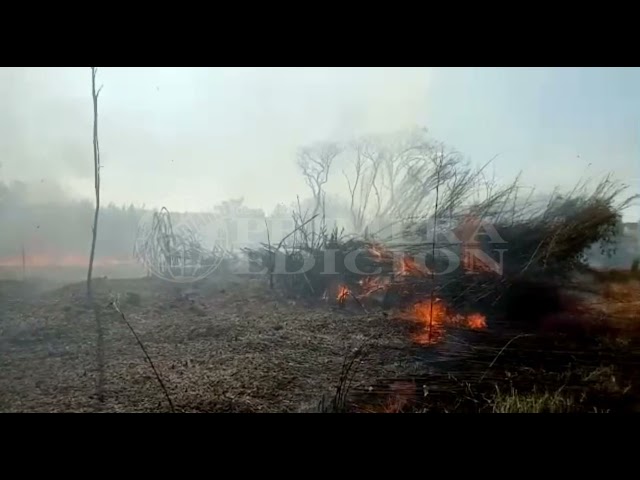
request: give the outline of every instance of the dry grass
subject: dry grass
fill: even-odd
[[[535,386],[531,392],[522,392],[512,388],[506,393],[502,392],[499,387],[496,387],[496,393],[489,401],[493,413],[565,413],[580,412],[609,413],[610,409],[594,406],[585,408],[584,403],[589,393],[598,395],[619,396],[625,396],[631,389],[631,385],[623,386],[617,377],[615,366],[601,366],[594,369],[588,369],[584,372],[578,371],[567,371],[564,376],[564,381],[568,382],[573,377],[577,377],[578,381],[585,385],[579,395],[574,388],[574,393],[568,393],[563,386],[554,391],[541,393],[536,392]]]
[[[574,400],[570,397],[564,396],[561,390],[551,393],[538,393],[534,392],[526,393],[520,393],[515,390],[511,390],[507,395],[498,389],[494,398],[490,401],[493,413],[568,413],[574,411]]]
[[[178,412],[296,412],[308,405],[316,405],[321,397],[332,397],[340,380],[346,354],[364,343],[368,345],[366,359],[355,367],[349,381],[354,386],[360,386],[379,376],[391,377],[417,373],[422,369],[419,349],[412,345],[405,325],[390,321],[382,316],[362,314],[361,309],[332,310],[325,305],[313,306],[279,299],[262,284],[243,282],[209,285],[193,292],[147,279],[135,280],[97,280],[94,287],[104,321],[105,382],[103,404],[96,397],[97,379],[93,311],[84,305],[84,284],[71,285],[29,300],[8,304],[3,308],[0,341],[0,411],[41,412],[95,411],[126,412],[168,411],[167,402],[154,374],[131,333],[116,312],[108,306],[110,293],[122,293],[121,298],[132,297],[137,300],[121,307],[146,348],[165,384]],[[11,297],[18,300],[18,291]]]
[[[105,327],[105,384],[103,404],[96,399],[95,336],[93,313],[81,300],[84,296],[83,284],[71,285],[43,295],[30,293],[22,299],[20,290],[30,287],[18,281],[0,284],[0,411],[167,411],[167,402],[135,340],[114,311],[107,307],[111,293],[121,293],[122,308],[142,339],[179,412],[270,412],[318,410],[318,401],[324,397],[330,403],[339,384],[350,384],[339,392],[338,411],[383,412],[635,412],[640,404],[640,372],[636,367],[640,354],[640,337],[632,327],[604,337],[531,334],[515,338],[492,329],[478,332],[464,331],[450,333],[442,343],[426,348],[412,345],[412,326],[382,313],[366,313],[356,304],[338,310],[325,303],[286,300],[260,280],[213,283],[187,289],[149,279],[129,280],[95,280],[96,297],[104,303]],[[614,284],[604,282],[599,292],[586,299],[590,308],[637,323],[639,307],[634,302],[640,285],[636,282]],[[347,375],[343,375],[351,351],[367,344],[367,353]]]
[[[601,284],[597,296],[589,301],[585,302],[586,306],[594,315],[597,318],[623,333],[630,335],[634,335],[640,331],[640,281],[629,275],[623,279],[618,279],[615,281],[608,281]]]

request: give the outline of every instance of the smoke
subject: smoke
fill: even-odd
[[[100,68],[97,81],[105,85],[100,98],[100,134],[102,157],[104,198],[119,203],[162,205],[169,198],[189,196],[206,208],[227,198],[245,196],[248,203],[258,206],[286,202],[307,191],[295,165],[295,152],[298,147],[318,140],[347,138],[364,133],[393,130],[422,122],[429,77],[428,69],[343,68],[180,69],[150,68]],[[0,105],[5,113],[0,121],[0,157],[4,167],[0,173],[5,180],[39,181],[43,179],[64,184],[75,197],[91,197],[92,166],[90,75],[88,68],[7,68],[0,71]]]
[[[637,178],[637,124],[632,131],[627,121],[639,104],[638,88],[629,86],[640,71],[628,70],[624,76],[614,72],[517,70],[393,68],[122,68],[100,67],[97,81],[104,86],[99,100],[99,129],[102,158],[102,204],[166,207],[173,211],[209,209],[227,199],[244,197],[246,205],[270,213],[278,203],[289,207],[299,195],[303,201],[310,193],[295,163],[296,149],[323,140],[345,141],[366,134],[395,132],[414,126],[427,126],[434,137],[456,148],[479,164],[501,152],[496,169],[498,179],[508,181],[525,169],[525,183],[540,190],[543,182],[571,184],[589,168],[596,173],[614,168],[627,178]],[[57,238],[64,244],[64,234],[51,233],[56,229],[71,236],[70,223],[77,223],[73,235],[90,236],[90,213],[93,194],[92,117],[90,68],[0,68],[0,183],[0,197],[20,198],[27,224],[41,224],[37,238]],[[346,167],[337,163],[325,191],[334,199],[341,217],[347,192],[341,170]],[[75,218],[62,208],[46,212],[50,219],[36,205],[75,205],[77,200],[85,202]],[[8,228],[2,227],[0,244],[7,243]],[[616,88],[605,88],[610,76]]]
[[[70,177],[86,177],[92,175],[92,164],[86,160],[91,156],[91,136],[90,97],[82,98],[75,91],[78,69],[26,68],[16,68],[5,68],[0,70],[0,108],[3,113],[0,117],[0,157],[3,167],[0,173],[4,178],[28,181],[39,181],[43,179],[57,181]]]

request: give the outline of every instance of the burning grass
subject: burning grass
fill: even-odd
[[[326,305],[287,300],[268,287],[239,279],[237,284],[203,285],[190,292],[178,292],[168,284],[149,279],[125,281],[97,280],[95,294],[107,304],[110,291],[121,291],[123,299],[136,297],[136,302],[123,302],[122,307],[147,348],[162,377],[178,411],[300,411],[302,405],[311,405],[315,411],[380,412],[626,412],[638,410],[640,375],[636,367],[640,354],[640,337],[634,329],[600,331],[597,336],[551,333],[516,334],[490,328],[491,320],[473,313],[457,313],[440,297],[421,299],[406,319],[393,309],[386,314],[362,309],[350,294],[344,308],[328,309]],[[131,337],[113,312],[104,310],[107,328],[105,339],[106,365],[105,403],[99,405],[94,397],[93,328],[89,310],[72,299],[82,297],[82,285],[66,287],[33,300],[9,304],[4,310],[0,407],[5,411],[121,411],[165,411],[167,407],[163,394]],[[637,285],[632,282],[607,287],[622,298],[635,298]],[[320,397],[326,399],[319,408],[314,407]],[[347,354],[356,347],[363,355]],[[344,374],[345,364],[353,366]]]
[[[486,318],[482,314],[474,313],[468,315],[452,312],[447,306],[443,300],[437,298],[416,302],[411,307],[399,313],[400,318],[416,323],[417,331],[413,338],[415,342],[421,345],[427,345],[437,343],[442,340],[446,332],[447,328],[465,328],[478,330],[487,328]]]
[[[455,199],[448,183],[456,180],[458,163],[447,163],[446,172],[433,171],[436,193],[443,188],[443,198],[436,197],[442,209],[420,218],[407,219],[400,235],[347,238],[335,229],[329,234],[323,218],[315,228],[315,217],[308,218],[301,213],[295,214],[296,228],[277,245],[264,245],[262,249],[247,250],[250,260],[260,269],[267,272],[271,286],[292,297],[322,298],[344,308],[349,302],[365,310],[391,310],[394,316],[428,326],[428,332],[415,336],[418,343],[427,344],[442,338],[443,325],[479,329],[500,326],[514,330],[535,331],[548,327],[551,316],[570,311],[559,292],[577,272],[585,269],[584,251],[598,241],[604,250],[611,249],[621,210],[634,198],[622,198],[624,187],[606,178],[589,191],[587,183],[583,182],[567,195],[554,194],[544,207],[536,207],[517,198],[519,188],[516,183],[493,191],[483,200],[464,204],[477,186],[469,172],[464,192],[459,189]],[[581,316],[583,312],[575,311],[573,317]]]
[[[410,379],[393,379],[356,393],[352,407],[354,411],[491,411],[495,412],[634,411],[640,392],[631,387],[638,380],[634,366],[640,352],[637,347],[639,308],[635,299],[640,292],[636,284],[628,279],[599,279],[605,285],[593,292],[593,282],[576,280],[585,269],[583,252],[592,244],[600,241],[603,251],[613,248],[612,239],[619,217],[619,212],[630,200],[617,201],[622,189],[606,178],[589,194],[582,186],[567,196],[554,196],[545,208],[528,212],[511,210],[509,219],[494,207],[509,200],[512,190],[506,190],[488,203],[477,205],[472,215],[465,214],[455,231],[462,235],[461,244],[450,247],[459,254],[460,267],[445,275],[434,275],[443,269],[443,257],[424,255],[425,250],[436,250],[435,242],[402,244],[392,241],[350,241],[351,246],[360,250],[364,264],[369,270],[359,276],[342,269],[336,275],[340,285],[335,301],[343,308],[352,296],[364,309],[377,305],[388,312],[389,321],[404,321],[412,326],[412,339],[415,344],[434,348],[443,359],[437,375]],[[486,225],[498,232],[508,250],[499,265],[489,243],[473,239]],[[585,369],[597,372],[610,367],[602,366],[608,360],[619,371],[614,380],[617,389],[603,389],[612,381],[592,382]],[[408,229],[418,236],[427,223],[415,222]],[[620,388],[620,379],[630,384]]]

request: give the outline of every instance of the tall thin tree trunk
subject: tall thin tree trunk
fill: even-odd
[[[100,155],[98,137],[98,99],[101,87],[96,91],[96,81],[97,67],[91,67],[92,77],[92,92],[94,124],[93,129],[94,176],[96,203],[93,223],[92,228],[92,240],[87,279],[87,288],[88,300],[92,301],[92,276],[98,225],[98,220],[100,204]],[[97,305],[92,302],[96,322],[97,333],[96,356],[97,378],[97,399],[100,406],[104,403],[105,368],[104,367],[104,336],[102,324],[101,313]]]
[[[98,137],[98,98],[101,87],[96,92],[96,81],[97,67],[91,67],[92,75],[92,89],[93,111],[94,122],[93,131],[94,174],[95,193],[96,201],[94,217],[92,229],[92,240],[87,279],[87,288],[88,296],[92,297],[92,276],[96,242],[97,236],[98,220],[100,204],[100,155]]]

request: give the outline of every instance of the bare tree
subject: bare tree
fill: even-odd
[[[327,183],[331,167],[335,159],[343,150],[342,146],[335,142],[322,142],[314,145],[302,148],[298,151],[297,163],[301,170],[307,184],[311,190],[314,202],[313,210],[310,216],[313,220],[310,222],[312,243],[316,241],[316,232],[322,232],[326,230],[325,203],[325,198],[324,185]],[[319,225],[316,227],[316,220],[319,216]]]
[[[431,138],[425,128],[415,128],[386,134],[359,138],[351,144],[350,153],[353,158],[352,167],[348,173],[343,171],[350,196],[350,205],[352,224],[357,233],[372,232],[378,236],[391,234],[388,228],[399,223],[407,225],[435,216],[435,203],[438,203],[438,220],[445,219],[453,223],[475,204],[476,213],[493,213],[498,198],[504,203],[505,191],[487,187],[487,182],[483,172],[493,159],[478,167],[472,167],[458,152]],[[485,198],[493,201],[480,201]]]
[[[312,217],[319,213],[323,199],[323,190],[324,186],[327,182],[331,167],[334,160],[342,151],[342,147],[337,142],[326,142],[316,144],[312,146],[301,148],[298,153],[297,163],[301,170],[307,184],[311,190],[315,203]]]
[[[92,89],[93,111],[93,118],[94,122],[93,129],[93,143],[94,165],[94,179],[96,203],[95,208],[94,219],[92,229],[92,240],[87,279],[87,288],[88,296],[92,297],[92,279],[93,265],[95,254],[95,249],[97,236],[98,220],[100,205],[100,156],[98,136],[98,99],[102,86],[96,90],[96,81],[97,67],[91,67]]]
[[[354,159],[352,177],[344,173],[351,198],[352,219],[355,230],[360,232],[376,220],[383,223],[390,219],[408,218],[417,215],[423,215],[433,202],[433,193],[438,186],[452,181],[460,158],[455,152],[447,150],[441,145],[428,139],[426,129],[417,128],[385,135],[379,135],[356,140],[353,145]]]
[[[352,226],[356,232],[360,232],[364,229],[370,208],[369,207],[370,201],[373,193],[376,199],[376,210],[374,216],[379,216],[382,205],[382,201],[380,192],[378,188],[380,167],[384,164],[385,152],[378,148],[376,143],[367,138],[354,141],[352,146],[355,156],[353,164],[354,168],[354,177],[352,182],[346,172],[343,171],[347,184],[350,196],[350,207]]]
[[[501,208],[506,209],[504,192],[487,182],[483,172],[492,160],[477,168],[472,168],[458,152],[431,138],[426,128],[414,128],[388,134],[362,137],[351,142],[346,149],[335,142],[327,142],[300,149],[297,162],[312,193],[314,203],[310,213],[311,217],[319,217],[322,229],[324,216],[320,215],[325,198],[325,187],[335,158],[345,151],[352,159],[351,168],[343,173],[349,193],[349,209],[354,233],[381,232],[397,222],[410,223],[434,216],[436,199],[438,204],[439,217],[449,218],[451,222],[474,204],[486,213],[493,212],[498,197],[502,203]],[[476,193],[480,195],[475,202],[471,199]],[[479,200],[483,197],[494,200],[488,202]],[[313,222],[310,226],[314,236],[315,226]]]

